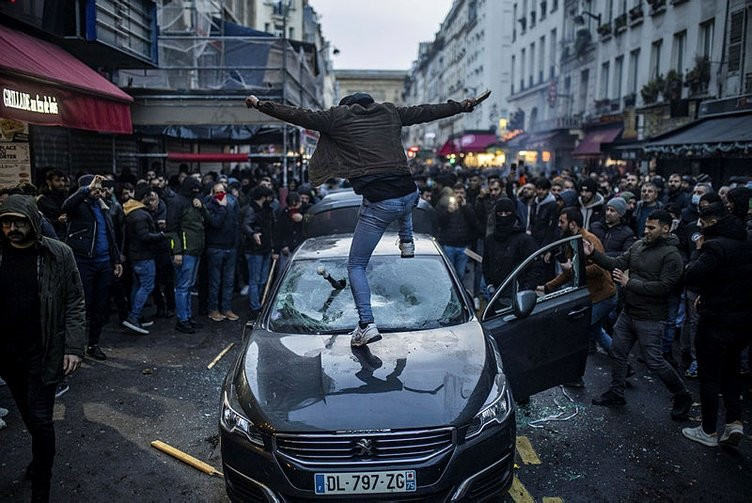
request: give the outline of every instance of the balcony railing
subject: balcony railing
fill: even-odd
[[[576,129],[581,127],[582,123],[581,117],[576,117],[568,116],[566,117],[556,117],[544,120],[540,120],[531,126],[530,131],[534,133],[539,132],[550,131],[560,129]]]

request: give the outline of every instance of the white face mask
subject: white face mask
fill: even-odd
[[[691,198],[691,203],[695,206],[697,206],[699,204],[701,196],[698,194],[693,194]]]

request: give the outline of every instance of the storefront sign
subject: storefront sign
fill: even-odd
[[[36,113],[57,115],[59,111],[56,97],[36,94],[32,96],[31,94],[25,92],[4,88],[3,91],[3,103],[6,108],[11,108]]]
[[[28,140],[28,124],[14,119],[0,118],[0,187],[14,187],[21,183],[31,183],[30,151]]]

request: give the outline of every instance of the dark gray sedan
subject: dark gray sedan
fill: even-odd
[[[512,481],[515,440],[514,401],[582,375],[587,351],[587,324],[590,306],[579,259],[580,238],[565,239],[555,246],[571,246],[575,252],[573,281],[554,294],[538,298],[530,291],[517,292],[516,274],[525,274],[541,257],[531,257],[502,285],[480,321],[473,311],[472,303],[433,237],[416,235],[416,258],[400,259],[395,234],[386,234],[376,249],[368,267],[374,315],[384,339],[363,348],[350,348],[350,334],[358,320],[347,278],[346,263],[352,235],[311,238],[303,243],[279,277],[223,386],[220,428],[226,489],[232,501],[376,500],[381,501],[485,501],[505,492]],[[543,368],[547,376],[535,375]]]

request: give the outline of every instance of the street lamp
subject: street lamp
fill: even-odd
[[[597,15],[587,11],[582,11],[582,13],[574,16],[573,20],[576,25],[585,25],[585,19],[583,15],[585,15],[591,18],[596,20],[597,26],[601,26],[601,13],[597,14]]]

